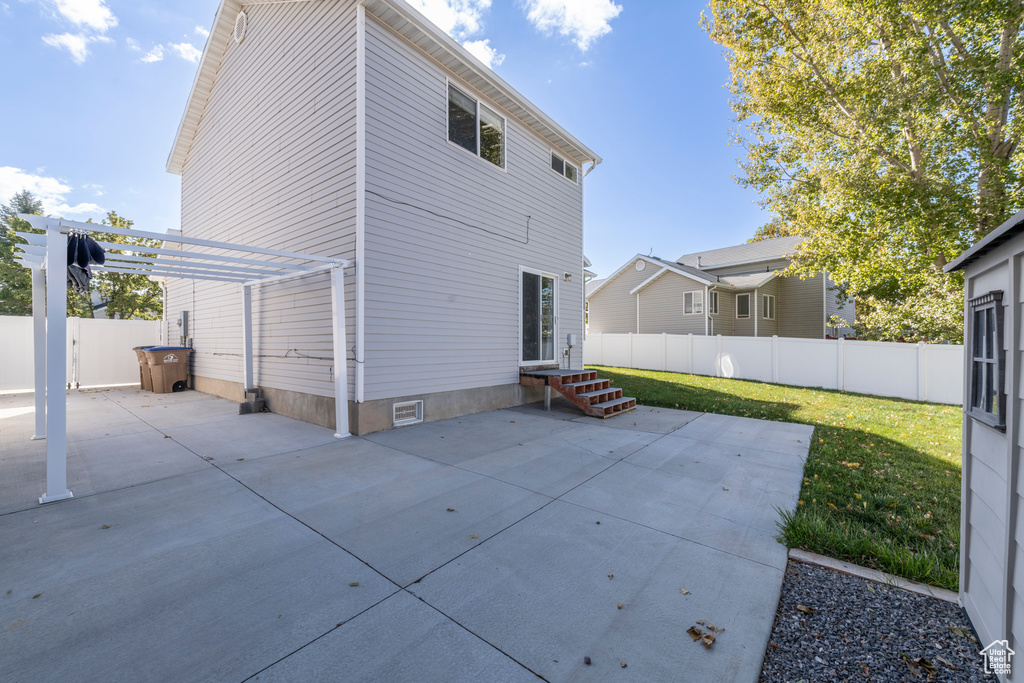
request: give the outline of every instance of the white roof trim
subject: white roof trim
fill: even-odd
[[[630,295],[635,294],[645,287],[650,283],[668,271],[668,269],[664,267],[654,275],[643,282],[632,290],[630,291]]]
[[[587,162],[598,165],[602,159],[565,130],[450,37],[402,0],[361,0],[368,13],[429,55],[438,63],[494,102],[580,165]],[[166,166],[168,172],[180,175],[227,48],[232,40],[235,17],[245,3],[238,0],[222,0],[209,35]],[[432,48],[429,52],[424,46]]]
[[[596,287],[590,293],[587,298],[592,297],[628,267],[639,259],[659,268],[673,272],[687,278],[701,283],[707,285],[714,285],[732,287],[730,285],[712,280],[706,280],[698,277],[693,274],[681,269],[673,268],[671,264],[639,254],[633,257]],[[653,277],[661,274],[660,272]]]

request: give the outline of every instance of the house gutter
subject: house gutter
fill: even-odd
[[[599,158],[594,158],[591,163],[592,163],[589,169],[585,170],[583,174],[583,179],[600,164],[602,160]]]

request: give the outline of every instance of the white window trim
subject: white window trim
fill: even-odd
[[[777,315],[777,300],[775,295],[769,294],[762,294],[762,319],[767,320],[775,320]],[[764,306],[767,299],[771,302],[769,306]],[[769,310],[774,314],[769,317],[768,315]]]
[[[518,321],[517,352],[518,363],[519,367],[530,367],[542,365],[559,364],[559,286],[559,278],[556,274],[520,265],[519,267],[517,288],[519,294],[517,312]],[[523,361],[523,355],[523,272],[552,278],[554,286],[554,323],[553,327],[554,343],[553,360]]]
[[[581,172],[581,168],[564,157],[564,155],[553,149],[551,149],[548,161],[548,167],[551,172],[561,176],[565,180],[574,184],[574,185],[578,185]],[[550,156],[555,156],[562,160],[563,164],[566,166],[572,166],[576,171],[576,176],[577,180],[573,180],[567,177],[564,172],[560,174],[551,167]]]
[[[684,292],[683,301],[683,315],[703,315],[704,306],[703,297],[703,292],[699,290],[695,290]],[[686,311],[686,299],[688,295],[691,300],[691,310],[688,314]]]
[[[715,291],[709,291],[708,294],[708,302],[707,309],[709,315],[715,315],[720,313],[719,302],[719,292]],[[711,305],[712,299],[714,300],[714,306]]]
[[[445,82],[445,128],[442,136],[448,144],[476,158],[485,163],[487,167],[507,173],[508,161],[508,136],[509,130],[507,117],[500,113],[500,108],[478,96],[473,90],[458,82],[446,77]],[[468,97],[474,99],[476,106],[475,116],[477,129],[475,154],[469,150],[457,144],[450,139],[448,92],[452,86],[459,90]],[[480,104],[485,105],[503,120],[504,127],[503,144],[503,156],[504,166],[499,166],[484,158],[480,154],[481,137],[480,130]]]
[[[736,294],[735,317],[738,319],[750,319],[750,294],[748,291],[747,293]],[[747,315],[740,315],[740,308],[738,304],[740,297],[747,297],[748,301],[747,311]]]

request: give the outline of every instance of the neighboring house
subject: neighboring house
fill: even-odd
[[[582,366],[583,301],[582,182],[600,158],[402,0],[244,3],[222,0],[166,167],[182,177],[182,235],[354,260],[345,277],[351,427],[357,434],[389,428],[400,416],[432,420],[534,400],[537,388],[519,386],[520,368]],[[258,288],[253,300],[255,380],[273,411],[333,427],[334,393],[329,277],[322,275]],[[189,310],[196,389],[241,400],[241,286],[172,280],[167,282],[167,321]]]
[[[1008,641],[1007,647],[1019,647],[1024,640],[1024,547],[1022,540],[1024,507],[1021,463],[1024,414],[1022,407],[1021,367],[1022,357],[1021,317],[1023,298],[1021,285],[1024,254],[1024,211],[1019,212],[945,267],[947,272],[965,270],[965,347],[960,560],[960,597],[983,645],[998,640]]]
[[[779,275],[790,263],[795,250],[804,237],[785,237],[685,255],[675,262],[638,254],[587,293],[588,333],[655,333],[742,336],[774,336],[816,338],[850,334],[850,327],[834,327],[832,320],[839,319],[853,323],[853,301],[840,305],[835,283],[824,274],[804,279]]]

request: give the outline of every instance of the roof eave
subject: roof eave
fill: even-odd
[[[963,269],[972,262],[1013,237],[1018,233],[1024,230],[1024,209],[1015,214],[994,230],[976,243],[958,257],[944,267],[944,272],[952,272]]]

